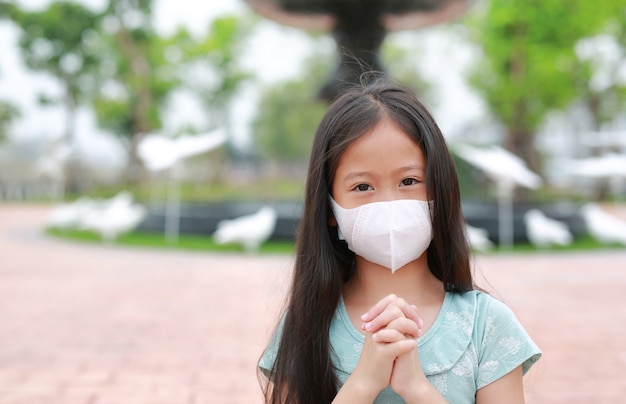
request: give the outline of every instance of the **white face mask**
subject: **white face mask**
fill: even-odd
[[[420,257],[428,247],[432,239],[432,224],[428,201],[414,200],[399,200],[370,203],[351,209],[342,208],[330,197],[333,211],[338,224],[338,238],[346,241],[351,251],[369,261],[391,269],[392,273],[412,261]]]

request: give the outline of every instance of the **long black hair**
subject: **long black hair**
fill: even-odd
[[[469,249],[465,236],[457,174],[442,134],[430,113],[409,88],[385,79],[377,79],[349,90],[331,105],[317,128],[310,158],[302,218],[298,229],[296,259],[291,289],[282,326],[282,332],[276,358],[264,387],[265,401],[272,404],[285,403],[311,404],[330,403],[336,395],[338,382],[331,358],[329,331],[332,319],[341,295],[342,286],[354,273],[355,256],[337,236],[336,228],[329,225],[332,212],[328,202],[334,176],[340,157],[349,145],[385,119],[392,121],[423,150],[426,161],[426,182],[427,198],[432,201],[433,239],[427,251],[428,263],[431,271],[443,284],[446,291],[459,293],[474,289],[469,260]]]

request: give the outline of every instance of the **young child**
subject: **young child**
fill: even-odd
[[[542,355],[509,308],[491,296],[476,289],[472,278],[456,171],[441,132],[426,108],[404,86],[380,79],[340,96],[330,107],[317,129],[311,154],[302,219],[298,233],[296,259],[288,305],[270,343],[258,364],[265,377],[264,390],[266,403],[506,403],[524,403],[522,376]]]

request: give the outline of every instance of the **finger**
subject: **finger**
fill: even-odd
[[[424,324],[424,323],[421,317],[418,317],[416,322],[417,322],[419,328],[422,329]],[[416,314],[418,311],[417,306],[413,305],[410,306],[413,308],[414,308]],[[413,317],[412,319],[415,321],[415,320]],[[410,316],[409,318],[411,318]]]
[[[375,332],[381,328],[385,327],[392,321],[398,318],[407,318],[419,325],[421,321],[414,307],[408,304],[402,298],[398,298],[390,303],[383,311],[370,321],[362,323],[362,329],[371,332]]]
[[[390,306],[393,305],[400,307],[405,313],[409,318],[416,317],[415,320],[417,320],[417,307],[413,305],[409,305],[403,298],[399,297],[394,294],[390,294],[385,297],[378,302],[366,313],[361,316],[361,318],[364,322],[368,322],[372,320],[379,315],[386,309]]]
[[[405,338],[405,339],[397,341],[392,343],[386,344],[385,349],[389,351],[388,355],[392,355],[396,357],[407,353],[413,350],[417,349],[417,341],[409,338]]]
[[[380,330],[372,335],[373,340],[380,343],[392,343],[400,341],[406,339],[406,336],[401,332],[395,329],[383,328],[385,329]]]
[[[386,296],[369,309],[368,311],[361,316],[361,320],[365,322],[369,322],[383,312],[388,305],[393,301],[397,299],[397,297],[394,293]]]
[[[403,312],[398,306],[390,304],[377,316],[373,320],[366,322],[362,324],[362,328],[366,331],[371,332],[375,332],[382,328],[386,327],[390,322],[398,318],[406,318]]]
[[[412,338],[418,338],[420,335],[420,327],[413,321],[409,319],[405,318],[399,318],[389,323],[385,329],[391,329],[395,330],[399,332],[403,335]]]

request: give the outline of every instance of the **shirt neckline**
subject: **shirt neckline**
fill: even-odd
[[[425,344],[436,332],[443,322],[451,297],[451,292],[446,292],[444,296],[444,300],[434,322],[427,332],[418,339],[418,346]],[[364,343],[366,337],[356,329],[349,317],[342,294],[339,301],[337,310],[340,319],[350,334],[360,343]]]

